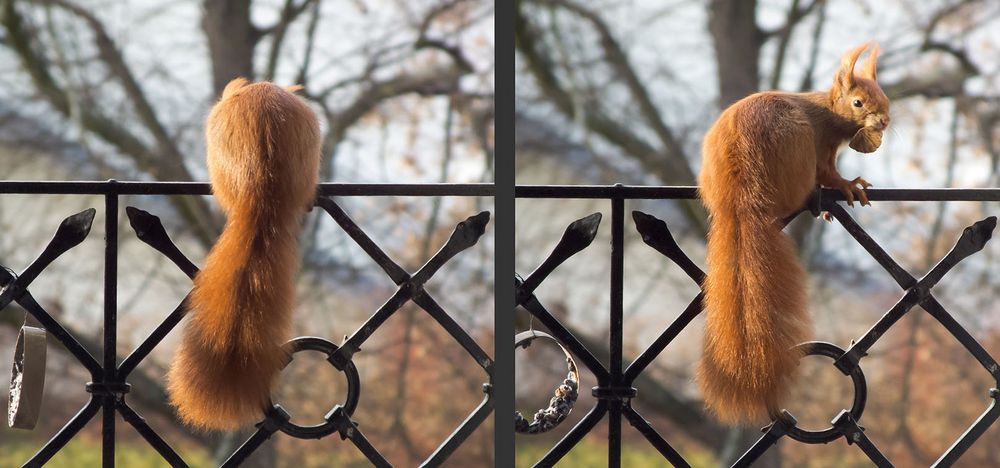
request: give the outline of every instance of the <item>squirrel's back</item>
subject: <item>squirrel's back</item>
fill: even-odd
[[[816,150],[814,131],[803,105],[794,98],[781,93],[763,92],[749,96],[728,107],[706,134],[703,144],[703,165],[699,177],[699,187],[703,202],[711,209],[731,204],[733,208],[764,210],[775,216],[784,216],[799,208],[802,200],[815,185],[814,154]],[[782,174],[775,174],[775,168],[781,169]]]
[[[286,89],[268,82],[248,83],[241,78],[228,83],[221,99],[211,112],[206,125],[207,159],[214,194],[227,214],[240,203],[264,204],[256,208],[286,211],[292,207],[309,208],[314,198],[319,165],[320,137],[318,121],[313,111],[303,100],[291,93],[298,87]]]

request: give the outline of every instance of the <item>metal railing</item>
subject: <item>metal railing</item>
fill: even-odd
[[[652,362],[702,311],[702,293],[698,294],[678,317],[643,351],[627,367],[623,367],[623,303],[624,235],[626,227],[625,199],[689,200],[698,198],[696,187],[615,186],[516,186],[514,198],[587,199],[606,199],[611,205],[610,334],[607,344],[611,355],[607,365],[595,356],[595,350],[589,348],[543,306],[533,293],[559,265],[591,244],[597,233],[601,215],[596,213],[571,223],[548,257],[524,279],[516,275],[516,305],[524,308],[596,378],[597,384],[591,391],[597,403],[534,466],[553,466],[606,416],[608,421],[608,465],[616,468],[621,465],[622,445],[622,419],[627,420],[673,466],[686,467],[690,464],[632,405],[631,401],[642,388],[635,388],[636,380]],[[828,212],[891,276],[904,292],[900,300],[863,335],[844,348],[831,343],[818,342],[802,343],[807,355],[820,355],[830,357],[839,371],[851,378],[854,388],[853,404],[835,417],[830,428],[820,431],[806,430],[797,426],[795,418],[788,411],[764,429],[764,433],[732,466],[749,466],[784,436],[806,444],[827,443],[844,437],[848,444],[857,445],[874,464],[881,467],[893,466],[866,435],[861,423],[867,397],[867,388],[861,364],[866,352],[904,315],[915,305],[919,305],[941,324],[983,367],[995,381],[995,387],[983,389],[990,402],[987,408],[940,457],[932,466],[951,466],[1000,416],[1000,370],[997,363],[986,351],[945,309],[932,294],[932,287],[957,263],[982,249],[996,227],[996,217],[989,217],[968,227],[950,252],[927,274],[918,280],[891,258],[837,202],[845,199],[839,191],[825,189],[814,191],[802,212]],[[632,211],[634,226],[644,243],[676,264],[699,286],[706,275],[678,246],[665,222],[649,214]],[[867,193],[871,201],[1000,201],[1000,189],[869,189]]]
[[[493,411],[493,360],[423,287],[439,268],[460,252],[474,245],[484,233],[490,218],[488,211],[476,214],[458,224],[448,241],[414,274],[407,273],[370,238],[330,196],[438,196],[493,197],[493,184],[320,184],[317,203],[398,286],[397,291],[340,346],[320,337],[298,337],[287,343],[291,354],[309,349],[327,354],[327,361],[345,376],[348,391],[345,400],[325,415],[325,422],[311,427],[291,423],[289,414],[276,404],[263,417],[256,430],[221,466],[237,466],[278,431],[295,438],[316,439],[335,434],[350,441],[376,466],[392,466],[365,436],[352,416],[362,395],[358,371],[352,360],[364,342],[409,300],[427,312],[485,371],[484,396],[481,402],[422,464],[429,466],[441,465]],[[98,210],[92,208],[66,218],[41,254],[17,275],[0,268],[0,312],[13,301],[19,304],[90,372],[91,380],[85,387],[91,398],[24,466],[42,466],[100,412],[102,416],[103,467],[114,467],[116,413],[121,415],[171,466],[184,467],[186,463],[128,402],[130,374],[186,315],[186,298],[120,363],[116,351],[117,326],[118,242],[119,197],[123,195],[209,195],[210,185],[201,183],[141,182],[30,182],[0,181],[0,194],[91,194],[103,196],[105,224],[103,358],[95,358],[68,330],[35,301],[28,289],[32,281],[55,259],[86,239]],[[191,279],[199,270],[175,245],[157,217],[131,205],[124,209],[137,238],[168,258]]]

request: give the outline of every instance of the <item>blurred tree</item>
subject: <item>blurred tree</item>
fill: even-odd
[[[467,131],[481,136],[490,133],[492,92],[480,86],[461,86],[460,79],[472,75],[487,76],[491,67],[476,64],[467,58],[462,35],[490,9],[484,2],[457,0],[432,2],[406,8],[410,18],[391,41],[380,40],[358,44],[350,59],[364,64],[357,74],[331,82],[328,72],[315,66],[315,57],[328,58],[322,44],[332,37],[317,32],[330,18],[321,14],[321,0],[285,0],[277,19],[263,26],[252,18],[257,2],[242,0],[204,0],[201,25],[207,47],[212,96],[203,96],[204,105],[235,77],[296,82],[305,87],[304,95],[319,107],[324,124],[324,181],[333,175],[332,162],[347,132],[377,107],[402,96],[452,96],[458,105],[456,111],[468,119]],[[127,158],[127,169],[114,171],[110,176],[171,181],[196,181],[192,169],[201,167],[200,158],[184,150],[186,131],[175,115],[166,115],[172,104],[158,93],[149,95],[148,62],[135,63],[123,50],[100,10],[67,0],[44,0],[35,2],[3,1],[0,5],[0,18],[5,34],[2,45],[15,54],[20,63],[19,73],[29,78],[39,96],[66,121],[77,124]],[[175,200],[176,207],[205,245],[210,245],[221,226],[203,199],[188,197]],[[369,7],[358,2],[361,17]],[[487,138],[480,138],[486,151],[490,144]],[[344,89],[353,90],[353,96],[345,96]],[[260,55],[266,58],[263,65],[258,64]],[[96,155],[110,161],[110,155]],[[293,27],[297,35],[290,41]]]

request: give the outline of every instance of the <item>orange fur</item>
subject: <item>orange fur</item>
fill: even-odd
[[[287,359],[280,346],[290,337],[295,275],[298,268],[297,237],[302,216],[314,202],[320,153],[320,135],[316,116],[304,101],[282,88],[267,82],[249,84],[241,77],[229,83],[207,119],[206,132],[208,166],[214,194],[228,218],[224,231],[206,258],[203,270],[196,276],[188,305],[190,320],[167,376],[170,399],[185,422],[204,429],[232,429],[261,420],[277,376]]]
[[[722,421],[729,423],[758,423],[776,415],[793,384],[800,355],[791,349],[810,337],[805,274],[790,238],[781,232],[780,221],[800,208],[817,184],[837,188],[866,202],[864,179],[848,181],[840,177],[835,165],[837,149],[863,128],[881,133],[888,123],[889,102],[875,81],[877,46],[859,76],[854,73],[855,62],[868,45],[863,45],[847,53],[829,91],[809,93],[761,92],[742,99],[725,110],[706,135],[703,147],[703,166],[699,181],[701,197],[710,214],[710,232],[708,242],[708,274],[704,285],[706,313],[704,352],[696,375],[707,405]],[[855,100],[863,101],[861,107],[853,106]]]

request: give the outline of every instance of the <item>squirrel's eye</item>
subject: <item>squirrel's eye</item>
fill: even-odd
[[[858,107],[858,108],[862,107],[863,104],[861,100],[857,99],[855,99],[852,104],[853,104],[854,107]]]

